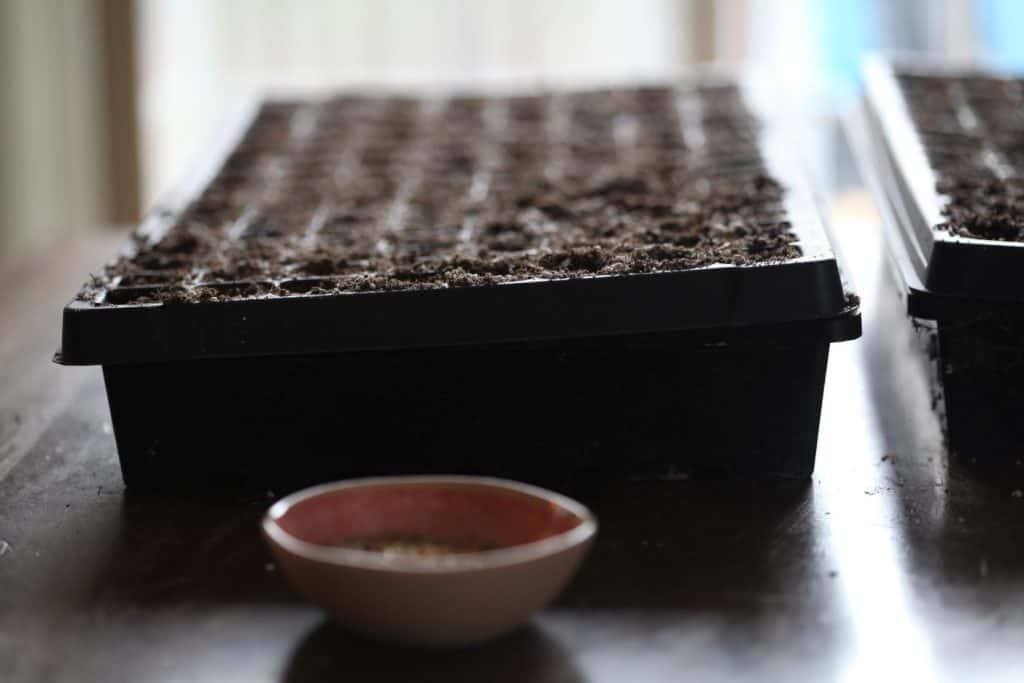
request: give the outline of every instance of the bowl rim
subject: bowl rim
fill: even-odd
[[[533,485],[501,478],[464,475],[403,475],[355,478],[312,486],[288,495],[271,505],[262,518],[261,528],[268,540],[288,553],[311,560],[339,566],[407,573],[437,574],[491,569],[530,562],[561,552],[590,541],[595,535],[598,527],[596,518],[586,506],[567,496]],[[534,542],[484,551],[425,557],[383,553],[353,548],[325,546],[303,540],[286,531],[278,522],[290,508],[309,499],[343,490],[380,486],[431,485],[449,484],[475,486],[496,491],[511,491],[555,505],[577,517],[581,522],[571,529]]]

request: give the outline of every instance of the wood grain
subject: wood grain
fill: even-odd
[[[353,638],[287,589],[258,538],[256,522],[269,502],[287,491],[264,491],[215,497],[133,496],[123,491],[99,372],[50,366],[61,304],[106,245],[88,240],[61,257],[55,250],[0,275],[0,317],[6,324],[0,345],[0,464],[0,670],[2,681],[165,681],[480,680],[499,681],[814,680],[1015,680],[1024,668],[1024,501],[1012,494],[1023,487],[1020,468],[993,474],[969,470],[946,457],[920,369],[911,356],[901,309],[881,268],[879,238],[871,220],[847,219],[836,224],[867,310],[865,340],[833,347],[814,480],[786,485],[734,482],[630,482],[574,492],[596,511],[603,527],[593,554],[568,593],[519,633],[476,649],[450,652],[403,651]]]

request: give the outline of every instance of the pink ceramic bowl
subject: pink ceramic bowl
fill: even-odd
[[[263,533],[284,576],[305,596],[323,606],[351,629],[379,638],[424,645],[458,645],[487,639],[513,629],[551,601],[573,576],[596,534],[597,524],[591,513],[578,502],[544,489],[500,479],[457,476],[412,476],[352,480],[318,486],[292,494],[273,505],[262,520]]]

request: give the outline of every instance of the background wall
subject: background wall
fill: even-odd
[[[101,0],[1,0],[0,5],[0,250],[0,258],[26,244],[85,223],[134,220],[139,213],[135,159],[136,144],[132,79],[126,70],[119,87],[112,84],[112,55],[107,46],[131,46],[130,2],[114,3]],[[110,36],[119,23],[127,25],[128,35]],[[121,57],[121,70],[131,69],[130,53]],[[119,102],[125,109],[115,111]]]

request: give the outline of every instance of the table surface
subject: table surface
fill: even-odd
[[[974,472],[947,458],[921,369],[910,357],[909,329],[882,265],[878,228],[863,195],[839,199],[834,226],[863,299],[865,338],[831,348],[817,465],[812,481],[793,484],[677,481],[613,484],[588,496],[603,525],[595,550],[567,594],[524,629],[499,641],[466,650],[443,652],[401,651],[350,636],[284,586],[257,534],[257,519],[277,492],[215,498],[129,495],[122,488],[100,370],[56,367],[50,360],[57,343],[60,307],[88,271],[111,253],[120,233],[84,230],[61,250],[44,249],[0,273],[0,681],[318,681],[358,673],[348,680],[471,680],[592,681],[699,680],[1022,680],[1024,670],[1024,500],[1013,494],[1024,487],[1024,467],[994,474]]]

